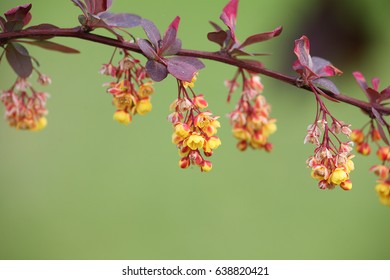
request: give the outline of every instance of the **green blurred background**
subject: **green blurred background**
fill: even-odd
[[[314,119],[315,103],[312,94],[264,77],[265,96],[273,106],[272,116],[278,119],[278,132],[269,139],[274,143],[274,152],[249,151],[242,153],[236,150],[226,115],[235,105],[226,103],[226,91],[222,81],[233,76],[236,69],[206,60],[206,69],[202,70],[195,88],[197,93],[204,93],[214,114],[221,116],[222,127],[218,133],[223,143],[212,157],[213,171],[206,174],[195,168],[180,170],[177,165],[179,158],[171,139],[172,128],[166,119],[169,105],[176,95],[175,81],[171,78],[155,86],[152,112],[146,116],[137,116],[131,126],[122,126],[111,119],[114,109],[109,96],[101,85],[109,79],[98,74],[101,64],[109,61],[112,48],[69,38],[56,38],[55,42],[61,42],[80,50],[81,55],[66,55],[29,47],[30,52],[41,64],[40,70],[53,78],[53,84],[43,90],[50,92],[48,127],[40,133],[17,131],[8,127],[4,120],[0,122],[0,259],[389,259],[390,209],[380,204],[374,189],[376,177],[367,171],[370,166],[377,163],[375,156],[355,159],[356,171],[352,173],[353,191],[320,191],[305,165],[306,158],[313,153],[314,147],[303,143],[306,127]],[[257,52],[266,52],[274,55],[261,58],[267,67],[291,74],[290,66],[294,59],[293,40],[306,33],[312,40],[312,54],[321,54],[346,73],[336,81],[340,90],[356,97],[365,98],[354,82],[351,71],[360,70],[369,78],[380,76],[384,86],[390,84],[389,52],[390,38],[387,21],[388,1],[329,1],[295,0],[256,1],[242,0],[239,8],[237,34],[242,39],[254,33],[268,31],[279,25],[285,26],[281,37],[251,48]],[[177,14],[181,16],[179,35],[185,48],[215,51],[217,47],[205,39],[210,27],[207,20],[219,21],[219,15],[227,1],[151,1],[116,0],[111,10],[136,13],[153,20],[162,31]],[[46,22],[63,27],[76,27],[79,10],[69,1],[32,0],[33,25]],[[343,104],[328,104],[334,115],[358,129],[367,121],[358,109]],[[14,81],[14,75],[4,61],[0,67],[0,87],[7,90]],[[26,2],[1,0],[1,11]],[[133,30],[136,37],[144,36],[140,28]]]

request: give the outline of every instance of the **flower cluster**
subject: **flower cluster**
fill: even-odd
[[[204,111],[209,105],[202,94],[195,95],[192,89],[196,76],[191,83],[186,83],[178,80],[179,90],[179,97],[171,104],[170,108],[173,112],[167,118],[173,125],[174,132],[172,136],[172,142],[177,146],[180,157],[179,166],[184,169],[191,165],[195,165],[199,166],[202,172],[209,172],[212,168],[212,162],[203,157],[209,157],[213,154],[213,150],[217,149],[221,144],[219,137],[215,135],[220,125],[217,116],[213,116],[210,111]],[[187,89],[191,89],[192,97],[188,94]]]
[[[352,131],[351,136],[351,140],[356,143],[356,148],[357,152],[365,156],[369,155],[371,152],[371,147],[368,141],[371,141],[376,144],[378,148],[376,152],[376,155],[381,163],[370,168],[370,171],[374,172],[378,177],[377,185],[376,185],[375,189],[380,199],[380,202],[385,205],[390,206],[390,180],[389,176],[390,168],[390,146],[382,146],[378,143],[382,138],[379,132],[375,127],[374,123],[371,119],[370,123],[369,130],[367,134],[364,133],[364,129],[356,129]]]
[[[129,55],[125,55],[125,57],[120,61],[118,66],[114,66],[111,62],[102,66],[100,73],[106,75],[116,78],[117,81],[106,84],[110,87],[106,91],[111,94],[113,98],[113,103],[116,108],[116,112],[114,113],[113,118],[120,123],[128,125],[132,120],[134,114],[144,115],[152,110],[151,97],[154,91],[151,80],[149,78],[144,68],[139,61],[133,58]]]
[[[246,150],[248,146],[254,149],[264,149],[267,151],[272,151],[272,144],[268,142],[268,137],[277,130],[276,123],[275,125],[276,119],[270,118],[271,107],[267,102],[264,96],[261,94],[264,88],[260,80],[260,76],[249,74],[249,78],[245,76],[245,73],[241,70],[238,71],[241,72],[243,80],[243,85],[240,98],[234,110],[228,115],[232,127],[232,131],[235,138],[238,139],[237,148],[242,151]],[[225,84],[229,89],[229,94],[228,101],[230,96],[238,86],[238,84],[235,77],[235,79],[226,81]]]
[[[48,112],[46,108],[46,102],[48,95],[48,93],[36,91],[28,81],[27,79],[21,78],[19,77],[14,84],[9,90],[1,92],[0,98],[5,107],[5,117],[11,127],[23,130],[36,131],[41,130],[46,127],[47,121],[46,116]],[[51,83],[51,79],[47,76],[39,73],[38,83],[45,86]]]
[[[355,157],[351,153],[353,145],[353,141],[344,142],[340,142],[336,135],[341,133],[348,136],[352,133],[348,125],[344,125],[342,122],[334,120],[330,128],[325,120],[322,120],[308,126],[304,143],[311,143],[317,146],[314,152],[314,155],[309,157],[306,163],[309,168],[311,168],[311,176],[318,181],[318,187],[321,189],[333,189],[338,185],[345,190],[350,190],[352,187],[352,183],[350,180],[350,172],[354,170],[354,164],[351,158]],[[339,144],[339,148],[334,144],[329,137],[329,132],[336,137]],[[321,143],[319,137],[323,134],[323,139]]]

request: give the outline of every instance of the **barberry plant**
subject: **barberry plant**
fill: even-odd
[[[310,54],[310,40],[305,36],[297,39],[291,51],[298,57],[292,66],[298,76],[288,76],[266,68],[257,57],[265,54],[249,52],[245,47],[278,37],[282,32],[282,27],[277,27],[272,31],[254,34],[239,42],[236,26],[239,0],[230,0],[223,9],[220,18],[224,27],[210,20],[213,30],[207,34],[208,40],[219,45],[214,52],[183,49],[181,41],[178,37],[180,17],[175,17],[163,35],[151,20],[129,13],[113,13],[109,11],[113,0],[69,0],[83,12],[78,18],[80,26],[73,28],[61,28],[48,23],[30,26],[32,4],[18,6],[6,12],[0,18],[0,62],[8,62],[17,76],[11,88],[1,91],[0,98],[5,110],[5,118],[11,127],[21,130],[39,131],[47,125],[47,93],[33,87],[30,80],[35,76],[40,86],[51,84],[51,78],[40,72],[38,60],[30,55],[27,46],[34,45],[45,49],[69,54],[78,53],[76,49],[51,41],[56,37],[72,37],[114,47],[113,54],[101,67],[100,72],[109,79],[104,85],[114,107],[113,120],[128,126],[138,115],[143,116],[152,111],[152,96],[155,92],[153,83],[162,81],[169,75],[173,76],[177,84],[177,93],[169,107],[172,112],[166,117],[173,127],[172,142],[176,147],[179,155],[178,166],[184,169],[194,164],[203,172],[209,172],[213,167],[210,158],[222,142],[217,133],[220,128],[219,116],[214,115],[203,94],[196,91],[195,84],[201,82],[204,65],[202,59],[213,60],[237,68],[233,78],[224,80],[227,90],[227,101],[237,100],[231,112],[226,115],[230,121],[233,136],[237,139],[237,148],[242,152],[249,148],[271,152],[273,148],[270,138],[277,131],[276,120],[271,114],[271,107],[263,93],[269,93],[261,81],[261,74],[311,92],[315,100],[316,112],[313,122],[309,122],[303,142],[314,145],[313,154],[308,157],[306,164],[319,189],[334,189],[338,186],[344,190],[352,190],[351,172],[355,169],[353,150],[362,155],[369,155],[373,146],[380,161],[369,169],[378,176],[378,183],[375,188],[381,203],[390,207],[390,144],[388,138],[390,126],[384,117],[389,114],[390,86],[379,92],[379,78],[373,78],[371,88],[360,71],[352,74],[367,97],[368,102],[342,94],[330,78],[344,73],[327,60]],[[327,108],[324,98],[334,102],[346,103],[358,108],[368,116],[368,122],[359,129],[352,129],[350,124],[339,119]],[[145,38],[137,38],[127,29],[141,27],[145,34]],[[100,28],[110,31],[112,37],[98,35],[93,32]],[[141,54],[145,59],[136,59],[135,53]]]

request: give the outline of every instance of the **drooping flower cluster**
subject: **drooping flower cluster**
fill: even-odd
[[[382,146],[378,143],[382,138],[379,132],[375,127],[374,123],[371,119],[370,123],[369,130],[367,134],[364,133],[364,129],[356,129],[352,131],[351,136],[351,140],[356,143],[356,148],[357,152],[365,156],[369,155],[372,151],[369,142],[370,140],[378,146],[376,153],[378,158],[381,163],[373,166],[369,170],[373,172],[378,176],[378,180],[375,189],[379,197],[381,203],[385,205],[390,206],[390,180],[389,176],[390,168],[390,146]]]
[[[209,172],[212,168],[212,162],[204,158],[209,157],[213,154],[213,150],[217,149],[221,144],[219,137],[215,135],[220,125],[218,117],[213,115],[210,111],[204,111],[209,105],[202,94],[197,95],[193,92],[192,87],[196,79],[196,75],[191,83],[186,83],[178,80],[179,93],[177,99],[171,104],[170,108],[173,112],[168,116],[168,120],[173,124],[174,131],[172,137],[172,142],[177,146],[180,157],[179,166],[184,169],[192,165],[199,166],[202,172]],[[192,96],[189,95],[188,90],[192,93]]]
[[[352,133],[348,125],[346,125],[339,121],[334,120],[330,128],[325,119],[324,119],[308,126],[304,143],[311,143],[317,146],[314,152],[314,155],[309,157],[306,163],[309,168],[311,168],[311,176],[318,181],[318,187],[321,189],[333,189],[338,185],[345,190],[349,190],[352,188],[352,184],[349,173],[354,170],[354,164],[352,160],[353,156],[351,152],[353,148],[353,141],[341,142],[336,135],[341,134],[348,136]],[[337,141],[338,147],[334,143],[329,137],[329,131]],[[320,138],[323,133],[322,141],[320,143]]]
[[[15,127],[17,129],[33,131],[39,131],[46,127],[47,121],[46,116],[48,112],[46,108],[46,101],[48,97],[48,94],[44,92],[36,91],[28,81],[27,79],[21,78],[19,77],[14,84],[9,90],[1,92],[0,98],[5,107],[5,117],[11,127]],[[47,76],[39,73],[38,82],[39,83],[44,86],[50,84],[52,80]]]
[[[127,54],[126,54],[124,58],[120,61],[118,66],[114,66],[111,62],[102,66],[100,73],[106,75],[116,78],[117,81],[106,84],[110,87],[106,91],[111,94],[113,98],[113,103],[116,108],[116,112],[114,113],[113,118],[120,123],[127,125],[131,123],[132,119],[135,114],[144,115],[148,113],[152,110],[151,97],[154,91],[151,80],[149,78],[144,68],[139,61]]]
[[[244,71],[240,69],[238,73],[242,73],[243,84],[240,98],[234,110],[228,114],[232,128],[233,136],[238,139],[237,148],[242,151],[246,150],[248,146],[254,149],[264,149],[267,151],[272,151],[272,144],[268,142],[268,138],[271,134],[275,133],[277,129],[276,124],[276,119],[270,118],[271,106],[267,102],[264,96],[261,94],[264,88],[258,75],[249,74],[247,78]],[[226,81],[225,84],[229,89],[229,94],[228,101],[230,100],[230,96],[238,86],[237,80],[238,74],[234,79]]]

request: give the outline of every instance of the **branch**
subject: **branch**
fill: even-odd
[[[143,54],[137,44],[122,41],[103,36],[88,33],[82,30],[80,26],[73,28],[39,29],[29,29],[16,32],[8,32],[0,33],[0,46],[5,44],[10,40],[22,38],[35,38],[44,36],[57,37],[71,37],[120,48],[138,53]],[[246,61],[244,61],[232,58],[225,54],[218,52],[207,52],[181,49],[176,55],[194,57],[216,61],[252,71],[275,79],[299,88],[302,88],[311,92],[310,87],[306,86],[301,87],[297,81],[297,77],[288,76],[259,66]],[[370,104],[368,103],[343,94],[336,94],[324,89],[323,92],[330,97],[344,103],[360,108],[368,114],[371,115],[372,109]],[[375,109],[385,115],[390,115],[390,108],[379,106]]]

